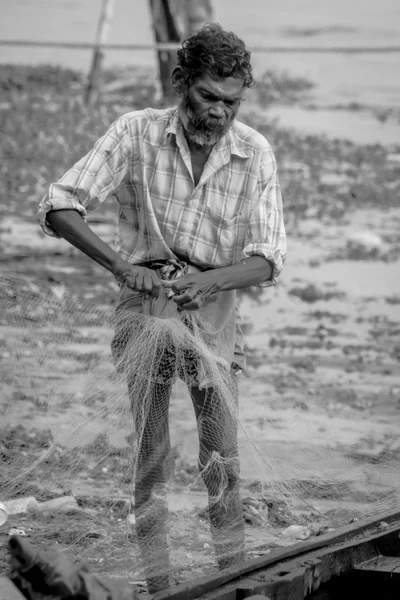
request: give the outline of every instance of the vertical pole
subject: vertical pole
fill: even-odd
[[[109,32],[114,9],[115,0],[103,0],[101,11],[96,34],[95,43],[90,71],[89,70],[88,80],[85,92],[84,100],[85,104],[90,104],[93,100],[95,95],[99,88],[99,82],[101,71],[101,67],[104,56],[103,46],[107,39]]]
[[[187,19],[186,0],[149,0],[150,8],[155,39],[156,43],[178,43],[184,38],[187,33]],[[176,51],[159,50],[157,53],[158,59],[159,73],[164,100],[169,102],[173,100],[174,96],[170,78],[172,71],[176,64]]]

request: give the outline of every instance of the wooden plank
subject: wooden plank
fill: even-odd
[[[297,600],[319,589],[322,584],[328,582],[332,577],[342,575],[351,571],[358,561],[364,561],[376,556],[378,551],[375,546],[375,537],[365,542],[361,542],[355,549],[352,542],[346,544],[341,542],[335,546],[315,551],[301,558],[297,558],[261,572],[258,576],[253,577],[253,580],[259,580],[265,593],[275,599],[277,597],[283,600]],[[252,581],[252,590],[257,589]],[[244,588],[245,581],[241,584]]]
[[[269,567],[285,560],[303,555],[312,551],[361,536],[374,530],[379,531],[380,523],[383,521],[389,525],[395,523],[400,529],[400,511],[381,514],[379,518],[369,518],[307,541],[296,544],[287,548],[273,551],[265,557],[244,561],[215,574],[204,576],[157,593],[153,596],[154,600],[193,600],[234,580],[264,568]],[[150,597],[143,595],[143,600]]]
[[[246,578],[244,581],[237,584],[237,600],[242,600],[249,597],[254,594],[262,594],[271,599],[279,598],[279,600],[303,600],[304,584],[304,569],[296,569],[295,571],[286,573],[282,575],[278,573],[269,580],[265,579],[262,575],[252,578]]]
[[[11,580],[5,577],[0,577],[0,600],[25,600],[25,598],[17,588],[11,581]]]
[[[186,0],[149,0],[149,4],[152,18],[152,25],[156,43],[179,42],[186,36],[187,30],[187,13]],[[159,70],[159,74],[164,100],[173,101],[175,96],[171,80],[171,74],[176,64],[176,51],[170,50],[159,50],[157,53]]]
[[[354,539],[305,554],[252,573],[238,581],[236,580],[206,595],[208,600],[221,600],[228,592],[236,600],[241,600],[257,593],[265,594],[273,600],[277,599],[282,600],[302,600],[304,596],[317,590],[324,583],[330,581],[332,577],[354,572],[354,566],[377,558],[381,547],[390,547],[395,551],[400,552],[399,531],[399,524],[395,525],[391,531],[387,531],[364,538],[360,536],[356,544]]]
[[[400,557],[384,556],[380,556],[364,562],[356,566],[354,570],[360,571],[367,572],[375,574],[375,575],[379,573],[389,575],[392,577],[396,577],[400,583]]]

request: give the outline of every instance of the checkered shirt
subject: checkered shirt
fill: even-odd
[[[86,219],[88,211],[93,210],[110,197],[117,200],[119,206],[118,231],[115,248],[122,258],[133,264],[178,257],[202,268],[218,268],[232,265],[249,256],[256,255],[264,257],[273,264],[273,278],[260,284],[266,286],[275,284],[286,254],[286,238],[283,220],[281,195],[275,158],[267,140],[253,129],[235,120],[229,131],[214,145],[197,186],[194,182],[189,150],[176,109],[146,109],[125,114],[114,123],[88,154],[79,161],[56,183],[52,184],[39,206],[38,219],[44,231],[51,236],[58,237],[45,218],[48,210],[75,209]]]

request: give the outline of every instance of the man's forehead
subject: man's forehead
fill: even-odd
[[[244,85],[244,80],[239,78],[229,77],[219,80],[213,79],[210,75],[206,74],[198,79],[194,85],[195,87],[200,88],[213,94],[226,97],[241,97]]]

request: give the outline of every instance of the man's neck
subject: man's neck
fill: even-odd
[[[215,145],[201,145],[186,138],[188,144],[189,150],[191,154],[202,155],[205,157],[209,156],[214,146]]]

